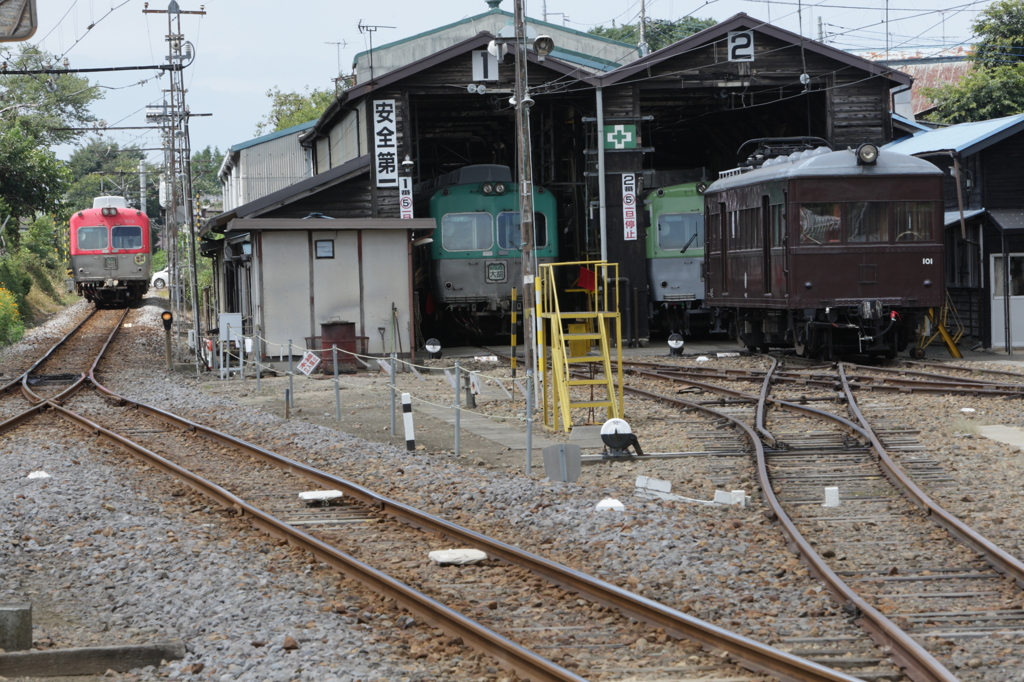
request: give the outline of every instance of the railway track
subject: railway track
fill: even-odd
[[[839,600],[856,613],[878,642],[892,646],[895,658],[913,679],[970,679],[987,680],[1018,679],[1018,667],[1003,668],[1005,661],[1012,661],[1013,640],[1024,633],[1024,595],[1021,591],[1024,564],[937,506],[891,459],[882,442],[902,452],[916,452],[915,434],[886,419],[873,429],[858,407],[843,365],[833,377],[809,386],[781,381],[775,393],[781,397],[815,403],[822,410],[782,400],[770,401],[767,396],[775,361],[770,370],[730,374],[730,380],[751,381],[758,372],[764,377],[757,413],[747,406],[732,406],[730,416],[759,431],[770,447],[757,447],[765,496],[796,549]],[[843,502],[837,507],[823,507],[825,486],[838,486]],[[754,395],[706,382],[695,382],[703,388],[750,400]],[[640,370],[647,377],[694,383],[669,372]],[[947,383],[945,376],[917,377],[914,382]],[[764,406],[773,405],[766,417]]]
[[[91,390],[72,395],[67,389],[43,399],[29,413],[44,407],[181,480],[225,508],[250,519],[259,528],[309,552],[390,598],[466,643],[493,656],[523,676],[538,680],[605,679],[627,679],[656,670],[757,679],[738,671],[736,664],[786,680],[853,680],[847,674],[742,637],[588,575],[580,573],[381,496],[369,490],[174,415],[126,399],[105,389],[95,378],[96,359],[88,373]],[[448,545],[452,540],[484,550],[490,558],[481,568],[435,570],[422,560],[427,548]],[[344,503],[312,508],[298,502],[298,492],[316,487],[344,492]],[[359,559],[379,561],[387,556],[389,574]],[[658,647],[636,653],[639,640]],[[406,526],[421,527],[437,537],[410,531]],[[26,420],[14,419],[0,425],[4,429]],[[493,629],[474,619],[478,616],[493,623]],[[494,579],[485,586],[484,573]],[[556,619],[537,625],[539,618]],[[698,653],[701,645],[712,653]],[[216,483],[201,474],[218,477]]]

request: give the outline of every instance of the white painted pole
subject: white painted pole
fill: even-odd
[[[415,442],[411,397],[410,393],[401,393],[402,406],[404,427],[407,451],[415,451],[416,447]]]

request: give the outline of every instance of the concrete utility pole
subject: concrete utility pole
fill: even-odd
[[[639,20],[639,39],[638,48],[641,57],[647,55],[649,51],[649,46],[646,39],[646,23],[645,0],[641,0]]]
[[[175,312],[174,321],[179,324],[184,319],[179,306],[185,303],[181,300],[180,261],[178,238],[179,226],[179,204],[184,210],[188,232],[188,249],[184,255],[189,264],[196,367],[197,375],[201,372],[200,351],[202,336],[198,311],[198,292],[195,247],[195,221],[190,173],[190,147],[188,135],[188,109],[185,103],[185,90],[183,80],[183,68],[194,59],[193,46],[185,41],[181,29],[181,14],[205,15],[205,10],[193,11],[181,10],[176,0],[171,0],[166,10],[152,10],[145,4],[143,13],[166,14],[168,21],[167,40],[170,87],[167,91],[169,99],[161,117],[165,129],[167,152],[165,160],[169,206],[166,213],[165,248],[168,252],[169,280],[172,308]]]
[[[529,98],[527,70],[527,40],[523,0],[515,0],[514,11],[516,50],[516,67],[515,96],[520,198],[520,222],[522,245],[524,347],[526,368],[534,370],[534,376],[538,376],[536,369],[536,354],[535,283],[536,269],[534,259],[534,204],[532,178],[532,158],[529,115],[529,108],[533,101]]]

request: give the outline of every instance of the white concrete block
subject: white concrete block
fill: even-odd
[[[729,358],[738,357],[741,355],[737,352],[719,352],[715,354],[719,358]]]
[[[709,358],[705,356],[698,356],[700,357],[696,358],[696,362],[701,363],[708,362]]]
[[[744,490],[731,490],[732,504],[741,506],[746,507],[750,499],[746,494]]]
[[[833,487],[825,487],[825,502],[823,506],[828,507],[836,507],[840,506],[839,489],[833,486]]]
[[[52,477],[44,471],[40,470],[41,471],[34,471],[28,474],[27,478],[32,479],[43,479]]]
[[[671,492],[672,485],[670,481],[657,479],[642,475],[637,477],[635,487],[657,492],[667,493]]]
[[[624,511],[625,509],[624,505],[619,501],[613,498],[605,498],[597,504],[595,509],[598,511]]]
[[[482,551],[474,549],[453,549],[449,550],[443,550],[433,551],[428,554],[429,559],[440,565],[462,565],[479,563],[487,559],[487,554]]]
[[[307,501],[327,501],[337,499],[343,497],[343,493],[341,491],[333,490],[319,490],[315,491],[310,491],[300,492],[299,495],[300,499]]]
[[[485,355],[481,356],[474,356],[474,360],[480,362],[488,362],[495,363],[499,360],[496,355]]]
[[[734,504],[732,494],[729,492],[716,490],[713,501],[718,504],[730,505]]]
[[[973,408],[968,408],[964,407],[966,408],[961,408],[960,412],[967,414],[974,413],[976,410]]]

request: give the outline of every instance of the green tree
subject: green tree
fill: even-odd
[[[964,76],[958,83],[923,89],[923,94],[934,102],[935,110],[929,117],[933,120],[953,124],[993,119],[1024,112],[1024,64],[1016,65],[1004,65],[990,69],[976,68]]]
[[[257,124],[256,131],[257,136],[271,133],[314,120],[318,119],[324,111],[335,99],[334,91],[315,89],[310,91],[307,85],[305,94],[296,92],[281,92],[276,86],[266,93],[272,102],[270,111],[264,119]]]
[[[922,88],[922,94],[934,103],[935,111],[928,117],[932,120],[952,124],[992,119],[1024,112],[1024,0],[996,0],[975,19],[972,27],[979,40],[974,44],[973,67],[959,82],[932,88]]]
[[[218,149],[208,146],[204,149],[193,153],[191,159],[192,184],[194,194],[199,197],[202,206],[210,206],[210,197],[219,197],[221,193],[221,186],[218,174],[225,155]]]
[[[685,17],[675,21],[663,19],[649,19],[646,23],[646,39],[651,52],[664,48],[702,30],[711,27],[717,23],[714,19],[708,18]],[[591,34],[634,45],[638,44],[640,39],[639,23],[616,26],[613,21],[612,27],[599,26],[587,31]]]
[[[51,74],[5,75],[0,71],[0,127],[18,124],[26,134],[46,146],[70,142],[81,136],[83,132],[63,129],[87,127],[97,121],[90,111],[91,103],[103,97],[102,90],[77,74]],[[5,56],[4,61],[8,62],[10,70],[28,70],[58,67],[55,56],[41,51],[35,46],[23,42],[16,54]]]
[[[974,44],[973,62],[986,69],[994,69],[1004,65],[1017,63],[1024,60],[1024,4],[1019,0],[998,0],[988,6],[975,20],[972,27],[975,35],[981,39]]]
[[[0,224],[5,225],[0,235],[3,241],[0,248],[12,254],[20,248],[20,218],[32,218],[37,212],[54,213],[61,209],[68,178],[65,166],[50,150],[37,148],[37,142],[18,125],[10,127],[0,127]]]

